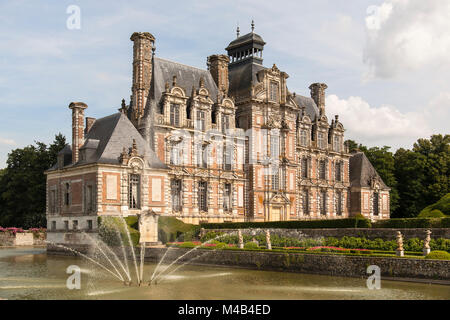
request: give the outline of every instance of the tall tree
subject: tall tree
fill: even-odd
[[[26,228],[35,227],[46,227],[45,213],[46,205],[46,179],[44,172],[56,163],[57,158],[57,154],[66,144],[65,137],[61,134],[57,134],[55,138],[54,142],[49,146],[41,142],[35,142],[36,145],[30,145],[24,148],[15,149],[8,154],[7,165],[0,177],[0,225],[5,226],[14,226]]]
[[[434,135],[427,139],[419,139],[414,145],[412,150],[398,149],[395,155],[395,174],[398,180],[399,186],[399,193],[401,200],[399,208],[397,209],[396,216],[414,217],[418,215],[422,209],[431,204],[436,202],[446,194],[450,192],[449,182],[450,152],[450,135]]]

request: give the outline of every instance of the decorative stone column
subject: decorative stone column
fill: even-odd
[[[403,242],[403,238],[401,232],[399,231],[397,231],[396,241],[397,241],[398,248],[396,250],[396,255],[401,257],[404,256]]]
[[[431,232],[432,231],[428,230],[424,233],[426,233],[426,236],[424,240],[423,255],[425,256],[429,254],[431,250],[429,244],[431,239],[430,234],[431,236]]]
[[[266,230],[266,246],[268,250],[272,250],[270,235],[270,231],[268,230]]]
[[[244,247],[244,243],[242,233],[240,229],[238,231],[239,245],[237,246],[241,249],[245,248]]]

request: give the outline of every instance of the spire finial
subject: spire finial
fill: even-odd
[[[251,27],[253,33],[255,26],[254,21],[252,18]]]
[[[240,32],[239,25],[238,23],[236,31],[237,37],[237,39],[240,35]]]

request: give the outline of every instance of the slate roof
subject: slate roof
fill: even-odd
[[[138,154],[144,156],[150,168],[156,168],[167,169],[166,165],[162,163],[156,155],[150,148],[145,140],[130,121],[127,116],[121,113],[116,113],[96,120],[88,133],[85,137],[85,144],[80,148],[80,152],[89,148],[90,152],[86,158],[72,165],[75,166],[92,163],[119,164],[119,158],[124,148],[128,151],[135,139],[136,143]],[[67,152],[67,145],[61,152]],[[56,168],[54,166],[51,170]]]
[[[266,68],[260,64],[256,63],[248,63],[243,62],[229,67],[229,93],[235,96],[238,91],[245,89],[249,89],[251,85],[257,83],[257,78],[256,74],[261,70]]]
[[[184,89],[187,96],[191,96],[192,87],[199,88],[200,77],[203,78],[205,82],[205,88],[209,91],[211,99],[215,102],[217,101],[218,90],[213,78],[209,71],[182,64],[175,62],[154,57],[153,72],[153,89],[154,99],[159,103],[163,92],[165,91],[165,84],[167,81],[172,88],[173,76],[176,76],[176,80],[177,86],[181,87]]]
[[[241,46],[248,43],[257,43],[263,45],[265,45],[265,43],[261,36],[253,32],[241,36],[234,40],[230,42],[226,49],[224,50],[230,50]]]
[[[314,121],[319,115],[319,110],[316,104],[312,98],[304,97],[306,96],[297,95],[294,99],[297,104],[298,104],[300,108],[305,107],[305,113],[310,117],[311,121]]]
[[[370,183],[370,179],[375,176],[379,179],[380,183],[380,187],[383,189],[389,189],[383,181],[367,157],[363,152],[358,152],[350,157],[350,164],[349,162],[350,170],[350,180],[351,186],[358,187],[371,187]]]

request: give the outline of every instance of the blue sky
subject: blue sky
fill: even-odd
[[[275,64],[289,75],[288,90],[309,96],[308,86],[314,82],[327,82],[327,116],[338,114],[346,129],[346,137],[373,146],[411,147],[416,138],[427,137],[433,133],[449,133],[450,107],[450,57],[450,1],[392,0],[375,0],[229,1],[36,1],[0,1],[0,168],[4,167],[8,152],[15,148],[23,147],[36,141],[51,142],[56,133],[62,132],[70,142],[71,116],[68,106],[71,101],[82,101],[88,104],[86,115],[98,118],[116,112],[122,98],[129,99],[131,82],[132,42],[128,39],[134,31],[149,31],[156,37],[156,56],[206,69],[206,56],[224,52],[224,48],[236,37],[236,25],[240,24],[241,34],[249,33],[251,20],[255,20],[255,31],[265,39],[264,66]],[[66,12],[68,5],[78,5],[81,11],[81,29],[69,30],[65,24],[69,16]]]

